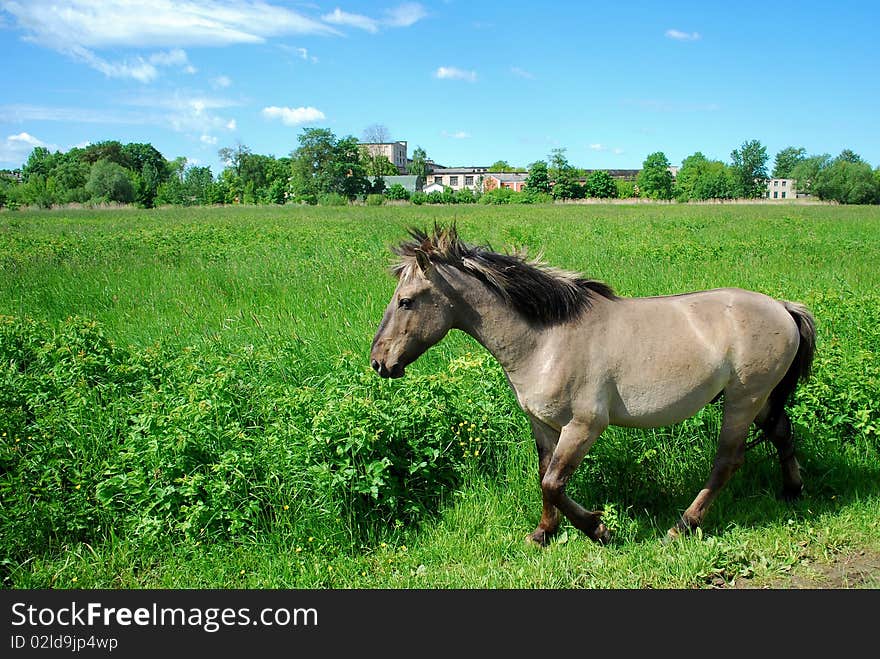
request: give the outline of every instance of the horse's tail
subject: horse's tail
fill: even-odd
[[[799,343],[795,357],[787,372],[771,393],[770,398],[770,417],[777,417],[783,410],[789,398],[796,388],[799,381],[804,381],[809,377],[815,352],[816,334],[814,317],[804,305],[782,300],[781,302],[794,320],[798,328],[799,334]]]

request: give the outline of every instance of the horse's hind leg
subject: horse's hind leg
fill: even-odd
[[[756,403],[749,399],[732,400],[731,396],[725,396],[722,424],[716,455],[711,473],[703,488],[691,504],[685,511],[677,524],[669,530],[668,536],[672,538],[691,531],[700,526],[709,507],[728,480],[743,463],[745,455],[745,445],[749,429],[763,403]]]
[[[783,488],[780,497],[787,501],[791,501],[799,497],[803,488],[799,465],[795,454],[791,423],[785,409],[773,410],[764,409],[756,422],[759,427],[776,448],[782,472]]]

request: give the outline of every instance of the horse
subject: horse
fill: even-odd
[[[454,328],[469,334],[499,362],[521,408],[527,415],[537,450],[543,510],[537,528],[525,539],[545,547],[559,527],[562,515],[594,541],[605,543],[611,538],[600,511],[588,511],[566,494],[565,486],[596,440],[609,425],[639,428],[666,426],[686,420],[708,404],[722,398],[722,421],[713,466],[703,488],[667,533],[667,541],[696,530],[721,489],[744,462],[749,429],[754,423],[776,448],[783,478],[782,498],[795,500],[804,488],[785,405],[800,381],[808,379],[815,349],[815,320],[804,305],[737,288],[723,288],[657,297],[621,297],[607,284],[546,264],[540,255],[532,260],[524,252],[498,253],[488,247],[464,243],[455,226],[435,226],[431,234],[416,228],[408,229],[409,239],[390,249],[397,257],[390,271],[398,280],[371,345],[370,366],[383,378],[402,378],[405,368]]]

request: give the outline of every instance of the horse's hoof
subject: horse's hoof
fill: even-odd
[[[607,527],[603,523],[599,523],[598,525],[591,535],[592,539],[600,544],[605,545],[609,543],[611,539],[611,534]]]
[[[801,497],[803,490],[803,484],[794,488],[784,488],[778,493],[777,498],[782,501],[789,503],[796,501]]]
[[[525,538],[526,545],[541,547],[545,547],[549,544],[550,538],[550,534],[543,530],[536,530],[535,532],[528,534]]]
[[[674,526],[668,530],[666,534],[661,540],[662,544],[667,545],[672,543],[678,540],[682,536],[683,532],[678,526]]]

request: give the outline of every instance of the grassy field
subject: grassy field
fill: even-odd
[[[682,588],[814,585],[836,587],[880,587],[880,208],[793,205],[614,205],[300,208],[258,207],[0,213],[0,576],[4,588]],[[657,295],[724,286],[740,286],[809,305],[818,320],[818,347],[813,376],[790,405],[807,492],[792,505],[775,498],[782,481],[772,448],[759,444],[713,506],[700,534],[666,545],[659,540],[700,488],[711,467],[720,414],[714,405],[679,426],[649,431],[610,429],[600,438],[568,488],[589,508],[604,508],[615,537],[609,546],[597,546],[566,523],[550,547],[538,550],[523,541],[541,516],[536,454],[526,423],[496,363],[470,338],[454,332],[394,381],[383,381],[368,368],[369,344],[395,283],[386,273],[392,245],[405,237],[405,228],[454,221],[467,241],[542,251],[548,262],[610,283],[621,296]]]

